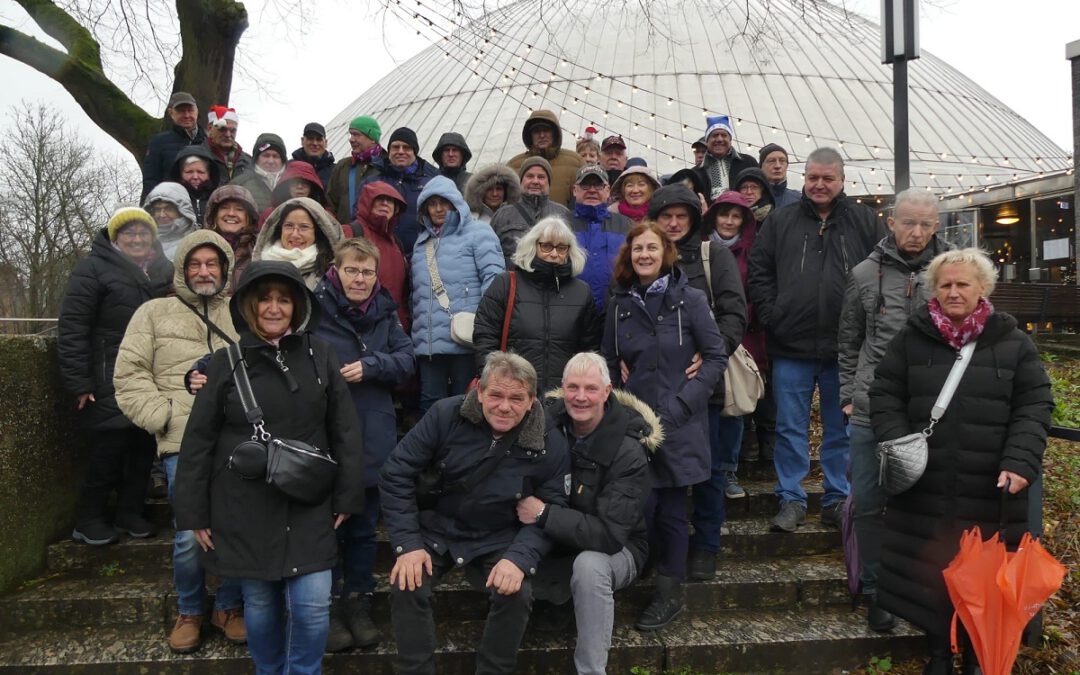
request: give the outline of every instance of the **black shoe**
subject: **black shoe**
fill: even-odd
[[[344,651],[354,646],[355,640],[345,621],[343,614],[344,610],[342,601],[335,599],[331,605],[329,625],[329,630],[326,643],[326,651],[332,653]]]
[[[377,646],[381,640],[381,634],[372,619],[370,614],[372,594],[366,594],[346,599],[343,603],[343,617],[355,646],[365,649]]]
[[[961,673],[963,675],[983,675],[983,672],[972,647],[970,640],[965,640],[963,651]]]
[[[125,532],[134,538],[147,538],[153,536],[156,532],[155,526],[140,516],[135,514],[117,514],[115,522],[115,529],[120,532]]]
[[[940,654],[934,653],[923,669],[923,675],[954,675],[953,662],[951,654]]]
[[[771,530],[775,532],[795,532],[799,526],[804,522],[806,517],[806,507],[796,502],[783,502],[778,513],[771,522]]]
[[[147,493],[147,498],[152,499],[166,499],[168,495],[167,490],[167,482],[164,476],[152,475],[149,481]]]
[[[683,594],[684,590],[682,583],[673,577],[658,574],[656,578],[656,590],[652,601],[642,614],[634,626],[640,631],[652,631],[660,629],[666,626],[683,612],[684,608]]]
[[[96,520],[76,526],[71,537],[74,541],[96,546],[108,545],[113,543],[117,540],[116,531],[102,520]]]
[[[822,507],[820,518],[822,524],[826,526],[831,526],[839,529],[843,529],[844,505],[842,501],[826,507]]]
[[[867,609],[867,624],[870,629],[876,632],[882,633],[891,631],[896,625],[896,617],[889,612],[878,606],[875,593],[867,593],[864,598]]]
[[[699,549],[692,549],[690,555],[688,562],[688,576],[691,580],[698,581],[704,581],[713,580],[716,575],[716,560],[717,554],[712,552]]]

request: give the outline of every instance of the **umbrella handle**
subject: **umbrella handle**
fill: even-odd
[[[1007,521],[1006,518],[1006,504],[1012,479],[1006,477],[1005,484],[1001,490],[1000,505],[999,531],[1002,543],[1005,544],[1005,534]]]

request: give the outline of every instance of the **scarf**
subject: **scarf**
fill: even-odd
[[[286,249],[278,241],[262,251],[261,259],[271,261],[283,261],[292,263],[302,274],[306,274],[314,270],[318,253],[318,246],[314,243],[303,249]]]
[[[285,168],[284,167],[276,172],[269,172],[256,165],[254,167],[255,174],[262,178],[267,184],[270,190],[273,191],[277,185],[278,181],[284,172]]]
[[[574,216],[583,220],[589,223],[603,223],[608,217],[609,213],[607,204],[603,203],[593,206],[575,203],[574,208]]]
[[[725,239],[720,236],[719,232],[714,230],[710,235],[710,240],[730,249],[741,239],[741,232],[730,239]]]
[[[381,155],[384,151],[382,147],[377,143],[366,150],[359,153],[352,153],[351,156],[353,165],[370,163],[374,158]]]
[[[985,298],[980,298],[976,307],[963,321],[959,327],[955,326],[952,321],[945,315],[937,298],[932,298],[928,303],[929,312],[932,320],[941,335],[950,346],[959,351],[963,346],[976,339],[983,332],[987,320],[994,311],[993,305]]]
[[[752,212],[757,223],[762,223],[773,209],[773,204],[760,204],[752,208]]]
[[[337,269],[335,265],[330,265],[324,277],[328,282],[327,286],[331,296],[337,307],[339,314],[345,318],[353,329],[359,334],[363,326],[365,317],[382,287],[377,279],[371,293],[367,299],[358,304],[354,303],[347,298]]]
[[[641,222],[648,214],[649,205],[648,201],[639,206],[633,206],[624,201],[620,200],[618,203],[618,212],[623,215],[628,217],[636,224]]]
[[[710,154],[706,155],[704,162],[710,181],[710,201],[715,199],[721,194],[729,188],[730,174],[730,150],[729,154],[722,158],[715,158]]]
[[[275,338],[266,338],[266,342],[272,345],[276,348],[280,348],[280,341],[285,337],[293,333],[292,327],[290,325],[283,334]]]
[[[648,288],[644,288],[639,284],[632,284],[630,291],[630,296],[645,308],[645,300],[648,296],[657,294],[662,295],[666,292],[671,281],[671,277],[670,273],[665,273],[660,276],[650,284]]]
[[[216,229],[212,230],[226,240],[232,250],[235,252],[242,236],[244,235],[244,231],[242,230],[238,232],[227,232]]]

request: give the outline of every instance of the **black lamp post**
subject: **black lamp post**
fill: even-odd
[[[918,31],[918,11],[917,0],[882,0],[882,62],[894,64],[894,194],[910,187],[908,99],[908,61],[919,58],[920,54]]]

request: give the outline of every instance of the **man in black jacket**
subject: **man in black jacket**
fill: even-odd
[[[868,256],[888,231],[870,208],[847,200],[843,193],[844,165],[840,154],[831,148],[818,148],[807,157],[803,196],[800,203],[773,212],[759,231],[749,261],[749,290],[754,307],[767,331],[767,349],[772,365],[773,389],[777,412],[774,464],[778,478],[779,513],[772,521],[772,529],[791,533],[806,519],[806,494],[801,485],[809,470],[808,428],[813,390],[818,387],[824,436],[820,449],[825,491],[822,501],[822,523],[840,526],[842,504],[850,489],[845,475],[850,451],[840,404],[838,356],[838,326],[847,278],[852,268]]]
[[[455,132],[448,132],[442,134],[432,155],[433,160],[439,167],[439,173],[451,179],[459,191],[464,194],[465,187],[472,175],[466,168],[472,154],[463,135]]]
[[[523,524],[537,523],[558,547],[542,564],[540,577],[536,580],[537,596],[560,605],[573,596],[578,635],[574,661],[578,674],[605,674],[614,619],[614,592],[631,584],[645,564],[648,548],[644,511],[650,485],[646,450],[655,451],[662,437],[659,421],[649,406],[622,390],[611,398],[612,387],[605,359],[594,352],[581,352],[570,358],[564,370],[561,392],[550,398],[549,411],[571,449],[573,461],[570,507],[545,504],[533,495],[518,501],[517,514]]]
[[[294,150],[291,156],[293,160],[307,162],[313,167],[324,187],[328,185],[336,161],[332,152],[326,150],[325,127],[321,124],[314,121],[305,125],[301,139],[301,147]]]
[[[541,558],[551,549],[551,542],[538,525],[520,526],[514,509],[523,496],[536,495],[544,504],[566,506],[570,485],[569,462],[565,438],[555,430],[535,396],[536,372],[521,356],[495,351],[488,357],[476,391],[438,401],[396,447],[383,466],[380,484],[382,511],[396,560],[390,574],[392,624],[398,647],[396,670],[401,673],[434,673],[435,632],[431,606],[432,584],[453,567],[462,567],[472,587],[487,593],[491,605],[477,655],[477,673],[514,673],[518,648],[529,619],[533,596],[530,578],[535,575]],[[543,518],[543,508],[532,519]]]
[[[707,118],[707,126],[705,138],[707,152],[700,164],[692,169],[706,189],[705,198],[710,203],[726,190],[733,189],[735,177],[744,169],[758,166],[757,160],[748,155],[737,152],[733,145],[735,133],[730,118],[724,115]]]
[[[198,124],[198,108],[195,100],[190,93],[176,92],[171,96],[166,113],[172,123],[169,129],[158,134],[151,138],[142,165],[143,188],[139,203],[143,202],[150,191],[160,183],[166,180],[175,160],[177,153],[186,146],[203,144],[206,140],[205,132]]]

